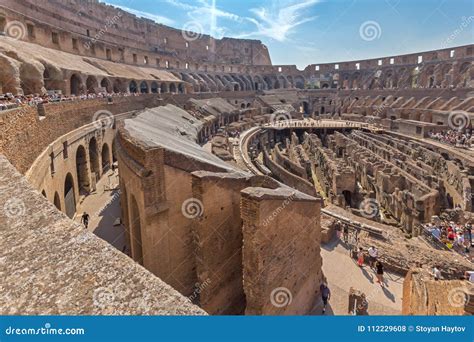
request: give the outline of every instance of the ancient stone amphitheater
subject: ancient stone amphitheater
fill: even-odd
[[[462,223],[470,220],[474,207],[474,150],[429,138],[435,133],[471,130],[474,111],[473,45],[366,60],[310,65],[300,71],[293,65],[272,65],[269,51],[260,41],[213,37],[171,28],[92,0],[1,0],[0,11],[0,100],[3,104],[0,119],[0,314],[306,314],[313,311],[324,276],[322,269],[321,245],[331,240],[336,220],[359,232],[361,246],[377,245],[388,268],[405,277],[403,313],[460,314],[473,311],[472,303],[456,307],[436,297],[445,290],[465,286],[458,278],[473,266],[470,260],[429,240],[421,225],[442,214]],[[125,250],[117,249],[79,224],[82,205],[110,172],[119,174],[120,222],[125,232]],[[445,280],[435,283],[419,269],[441,264]]]

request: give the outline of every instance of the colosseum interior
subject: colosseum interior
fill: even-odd
[[[267,47],[258,40],[215,38],[205,35],[188,42],[179,29],[158,24],[97,1],[73,0],[1,0],[0,5],[0,187],[0,314],[277,315],[321,314],[320,285],[325,281],[333,290],[333,314],[347,314],[355,292],[366,299],[369,314],[401,314],[458,315],[474,313],[472,284],[460,278],[473,267],[471,254],[449,248],[425,228],[434,220],[447,220],[462,225],[472,222],[474,207],[474,151],[469,142],[450,144],[434,138],[450,130],[463,134],[471,131],[474,117],[473,45],[365,60],[309,65],[301,71],[294,65],[273,65]],[[360,270],[347,250],[375,246],[388,274],[387,287],[373,289],[374,274],[368,266]],[[430,269],[440,268],[443,280],[434,281]],[[447,293],[470,300],[446,300],[442,294]],[[22,104],[10,100],[16,98],[28,99]],[[83,222],[85,212],[89,215],[88,226]],[[338,239],[342,230],[350,236]]]

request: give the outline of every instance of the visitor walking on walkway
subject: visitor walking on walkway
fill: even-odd
[[[357,255],[358,259],[358,261],[357,262],[359,267],[363,267],[364,263],[364,252],[362,248],[360,247]]]
[[[343,227],[343,240],[346,244],[348,242],[349,228],[347,223],[345,223]]]
[[[325,314],[326,308],[331,296],[331,292],[327,285],[324,283],[323,282],[320,286],[320,290],[323,303],[323,307],[322,314]]]
[[[368,249],[369,257],[369,263],[371,268],[375,268],[375,265],[377,261],[378,255],[378,250],[373,246],[372,246]]]
[[[441,279],[441,273],[437,265],[435,265],[433,269],[433,276],[435,281],[437,281]]]
[[[383,287],[384,285],[384,281],[383,276],[384,272],[384,268],[383,264],[379,261],[377,261],[375,265],[376,269],[377,282]]]
[[[89,214],[88,214],[85,212],[84,212],[81,218],[81,223],[83,223],[86,229],[88,228],[89,218]]]
[[[335,227],[337,239],[339,240],[341,239],[342,231],[342,223],[339,219],[336,223]]]

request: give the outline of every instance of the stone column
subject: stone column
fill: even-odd
[[[307,314],[314,308],[323,276],[321,268],[322,264],[320,253],[320,199],[309,196],[287,187],[275,189],[275,190],[256,187],[242,190],[241,208],[243,223],[243,279],[247,303],[246,315],[294,315]]]

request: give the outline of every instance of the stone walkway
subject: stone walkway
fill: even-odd
[[[80,222],[82,214],[85,210],[90,216],[88,230],[108,242],[122,252],[125,245],[124,229],[121,224],[114,226],[120,217],[120,193],[118,189],[119,180],[118,179],[118,170],[113,173],[110,169],[106,174],[104,174],[97,184],[97,190],[86,197],[84,197],[77,207],[77,214],[75,218],[75,222]]]
[[[373,270],[366,266],[361,269],[357,266],[356,261],[349,258],[349,252],[344,243],[333,240],[329,243],[321,246],[321,253],[323,260],[323,272],[327,279],[332,295],[325,315],[348,315],[348,307],[349,289],[352,287],[365,293],[369,304],[368,311],[369,315],[401,315],[402,295],[403,277],[394,274],[384,273],[385,285],[383,289],[376,281],[376,276]],[[321,315],[322,303],[320,299],[313,312],[314,315]]]

